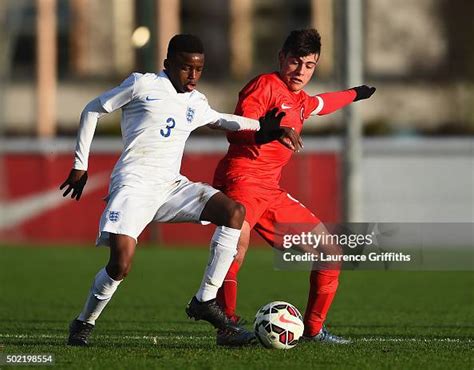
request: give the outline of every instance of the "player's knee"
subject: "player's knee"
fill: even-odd
[[[129,263],[125,265],[122,270],[122,279],[128,276],[129,273],[131,269],[131,263]]]
[[[230,227],[241,229],[243,223],[245,218],[245,207],[241,204],[237,202],[234,202],[228,209],[227,221]]]
[[[111,262],[107,265],[107,272],[112,279],[117,280],[121,280],[125,278],[127,276],[131,269],[131,261],[123,260],[120,260]]]

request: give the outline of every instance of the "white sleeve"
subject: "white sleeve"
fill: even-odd
[[[205,106],[202,109],[202,115],[199,120],[200,122],[200,126],[209,125],[207,124],[212,124],[219,120],[220,116],[220,113],[212,109],[205,98],[200,102]]]
[[[100,103],[105,110],[110,113],[120,108],[131,101],[133,97],[136,78],[141,75],[137,73],[133,73],[125,79],[120,85],[106,92],[99,96]]]
[[[88,166],[88,160],[92,141],[99,118],[105,114],[112,112],[122,107],[133,99],[135,81],[140,74],[134,73],[129,76],[118,86],[104,93],[87,104],[81,114],[80,125],[77,137],[73,167],[74,169],[83,170],[87,170]]]
[[[314,116],[319,114],[322,110],[324,107],[324,101],[321,97],[316,95],[315,98],[317,98],[318,102],[318,104],[316,108],[310,113],[310,116]]]
[[[219,119],[215,122],[211,124],[214,128],[220,128],[231,131],[236,131],[247,130],[258,131],[260,128],[260,124],[257,120],[235,115],[228,114],[222,113],[218,113]]]
[[[260,128],[260,124],[258,120],[248,118],[240,116],[230,114],[220,113],[212,109],[209,105],[206,98],[203,99],[203,104],[205,104],[203,116],[201,121],[203,125],[208,125],[214,128],[218,128],[227,130],[232,131],[249,130],[258,131]]]
[[[91,144],[99,118],[106,114],[107,112],[103,107],[99,98],[96,98],[88,103],[81,114],[80,125],[78,132],[76,144],[73,168],[80,170],[88,170],[88,161]]]

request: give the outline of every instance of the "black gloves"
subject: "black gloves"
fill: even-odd
[[[366,85],[363,85],[352,88],[356,93],[356,97],[354,100],[354,102],[361,100],[370,98],[374,93],[377,89],[374,87],[370,87]]]
[[[255,140],[256,144],[264,144],[280,138],[284,132],[280,127],[281,119],[285,116],[285,112],[281,112],[277,114],[279,108],[274,108],[266,113],[265,116],[260,117],[259,121],[260,123],[260,130],[255,132]]]
[[[71,199],[75,198],[78,202],[80,199],[88,178],[87,170],[82,170],[72,169],[69,174],[68,178],[65,181],[60,187],[60,191],[67,186],[67,187],[62,196],[65,197],[72,191]]]

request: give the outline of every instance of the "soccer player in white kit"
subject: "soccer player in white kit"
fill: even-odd
[[[280,127],[280,121],[284,114],[271,111],[261,118],[262,130],[258,121],[233,115],[218,113],[210,107],[205,96],[195,89],[204,67],[204,51],[201,41],[193,35],[176,35],[170,41],[164,70],[160,73],[133,73],[118,86],[94,99],[83,110],[78,134],[73,168],[65,182],[60,186],[66,196],[72,191],[71,197],[79,200],[87,180],[88,159],[91,144],[98,120],[101,116],[122,108],[121,126],[123,141],[123,151],[112,172],[106,206],[100,220],[99,233],[96,244],[110,246],[110,257],[107,265],[97,273],[82,311],[70,326],[68,345],[86,346],[95,322],[130,269],[138,237],[145,227],[151,222],[213,222],[217,227],[211,241],[211,256],[199,289],[186,308],[189,317],[210,322],[214,327],[240,335],[243,344],[253,341],[254,335],[229,320],[216,303],[215,298],[235,254],[245,214],[243,206],[207,184],[191,182],[179,173],[186,140],[192,131],[204,125],[231,130],[255,130],[255,142],[263,143],[287,137],[289,146],[296,142],[294,134]]]

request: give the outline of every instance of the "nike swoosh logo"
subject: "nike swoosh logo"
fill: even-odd
[[[283,323],[287,323],[296,325],[300,325],[298,323],[291,320],[289,320],[285,318],[284,314],[279,317],[279,321]]]
[[[68,197],[63,197],[60,191],[55,187],[54,189],[45,191],[31,195],[25,196],[20,199],[7,202],[0,202],[0,208],[3,212],[0,212],[0,229],[4,229],[14,227],[23,223],[28,220],[38,216],[45,212],[58,207],[64,203],[73,201]],[[107,184],[109,179],[109,171],[94,175],[90,177],[84,190],[83,196]]]
[[[147,101],[155,101],[160,100],[162,99],[156,98],[150,98],[148,95],[146,98]]]
[[[286,109],[291,109],[291,106],[289,106],[285,104],[281,104],[281,108],[285,110]]]

